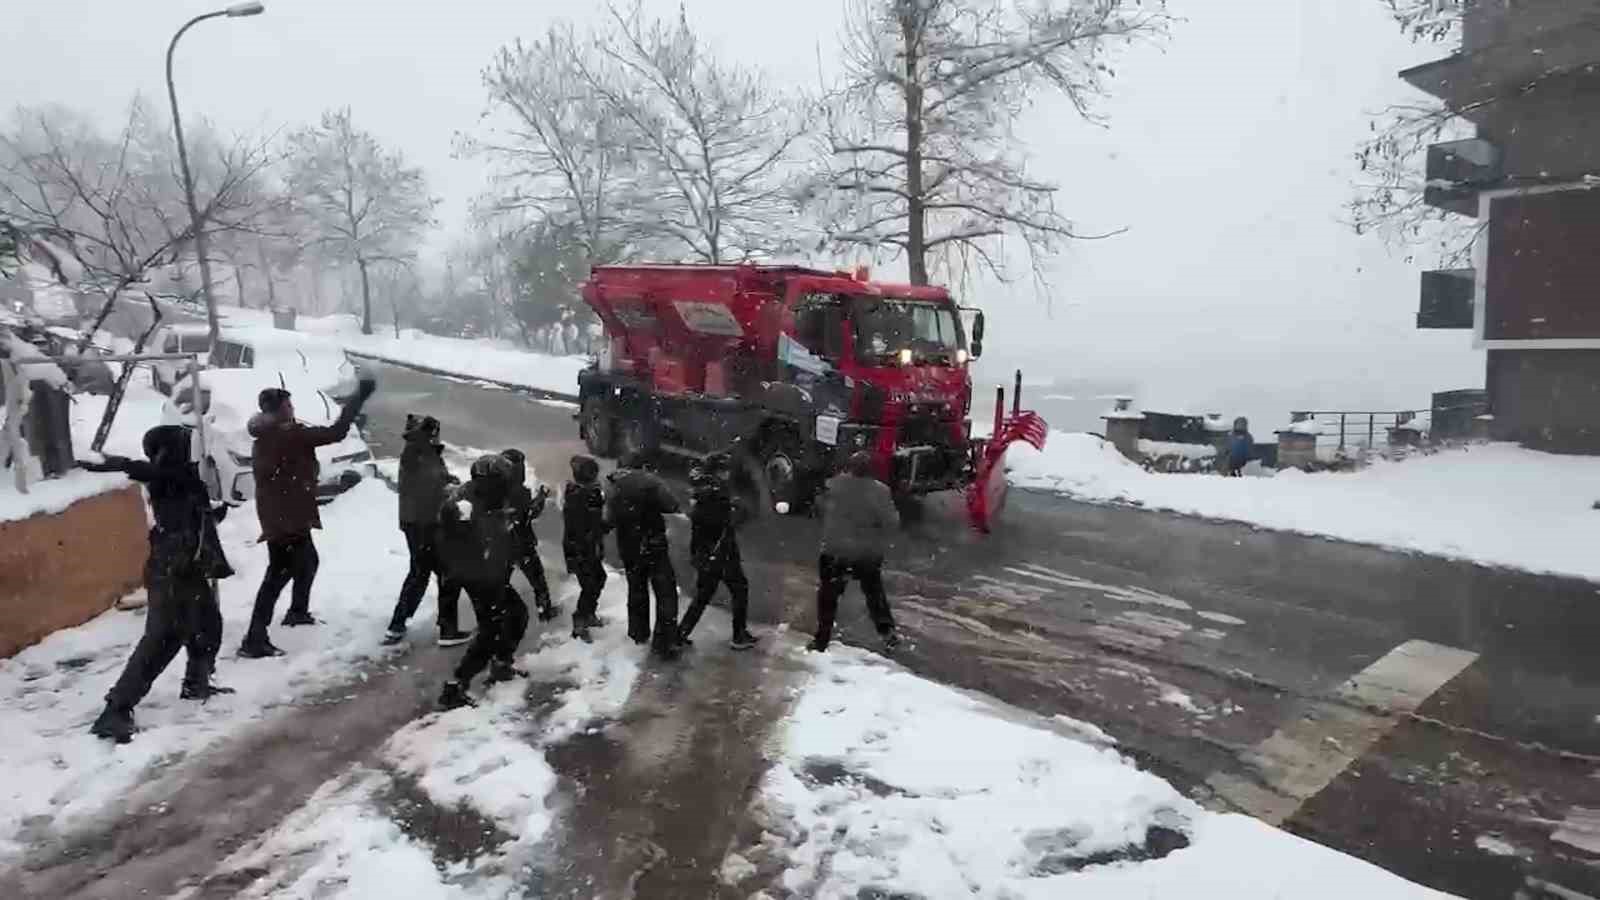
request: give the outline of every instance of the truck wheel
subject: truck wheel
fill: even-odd
[[[582,404],[580,422],[582,436],[589,451],[596,457],[607,458],[612,457],[616,439],[616,431],[615,420],[605,410],[601,401],[592,397]]]

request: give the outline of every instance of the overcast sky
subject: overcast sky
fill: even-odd
[[[969,298],[990,309],[990,358],[1064,376],[1138,376],[1151,394],[1230,398],[1223,385],[1266,381],[1277,405],[1416,406],[1434,389],[1482,386],[1482,358],[1463,331],[1417,331],[1417,267],[1340,223],[1353,172],[1352,152],[1367,130],[1370,112],[1406,95],[1396,70],[1443,53],[1442,47],[1410,45],[1373,0],[1170,0],[1179,21],[1166,48],[1134,50],[1120,67],[1104,130],[1084,124],[1062,102],[1045,97],[1019,127],[1039,174],[1061,183],[1058,206],[1088,230],[1128,227],[1117,239],[1076,244],[1050,263],[1049,304],[1030,286],[972,285]],[[478,74],[498,45],[537,34],[554,18],[588,19],[597,13],[592,0],[454,0],[448,3],[365,0],[269,0],[264,16],[205,22],[184,38],[175,72],[185,115],[206,115],[228,128],[275,127],[311,121],[325,108],[349,104],[358,123],[426,168],[442,206],[441,225],[457,230],[484,177],[479,164],[451,158],[452,134],[474,128],[484,105]],[[216,6],[191,0],[52,0],[17,4],[0,39],[0,95],[20,103],[63,102],[111,120],[137,90],[164,104],[162,58],[171,32],[189,16]],[[837,33],[844,1],[686,0],[691,18],[724,53],[763,65],[784,81],[813,83]],[[677,0],[656,0],[646,6],[670,15]]]

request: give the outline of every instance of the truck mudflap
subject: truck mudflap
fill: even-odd
[[[974,479],[968,488],[967,501],[969,521],[978,531],[988,534],[1004,506],[1008,491],[1004,462],[1005,455],[1010,446],[1021,440],[1042,451],[1047,440],[1048,426],[1038,414],[1032,411],[1020,411],[1007,418],[989,441],[985,445],[978,461]]]

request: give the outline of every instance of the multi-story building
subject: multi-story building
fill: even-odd
[[[1441,100],[1450,111],[1476,126],[1477,138],[1436,145],[1427,153],[1428,204],[1477,218],[1479,233],[1473,269],[1424,273],[1418,327],[1471,329],[1475,343],[1487,350],[1486,382],[1494,437],[1559,451],[1600,452],[1600,0],[1455,0],[1463,3],[1461,49],[1451,56],[1401,72],[1402,79]]]

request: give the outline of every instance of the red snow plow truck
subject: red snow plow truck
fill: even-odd
[[[864,269],[852,274],[772,265],[644,265],[596,266],[581,293],[603,322],[607,339],[595,365],[579,374],[580,434],[593,454],[603,456],[664,452],[693,457],[730,449],[763,511],[806,508],[824,481],[856,450],[871,451],[880,477],[903,497],[969,487],[985,456],[983,441],[970,438],[972,383],[967,364],[982,352],[983,313],[958,308],[945,288],[870,282]],[[961,312],[973,314],[970,336]]]

